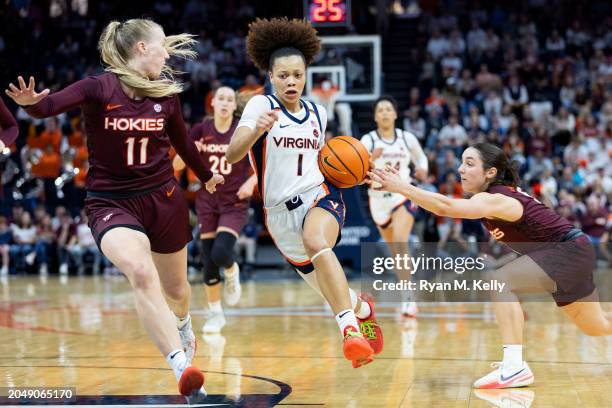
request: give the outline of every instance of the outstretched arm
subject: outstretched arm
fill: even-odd
[[[379,189],[402,194],[421,207],[437,215],[454,218],[474,219],[489,218],[495,218],[507,221],[516,221],[523,215],[523,208],[518,200],[501,194],[492,194],[485,192],[477,193],[469,199],[462,199],[450,198],[444,195],[416,187],[401,179],[395,171],[377,169],[368,173],[372,182],[381,183]]]
[[[35,81],[31,76],[27,87],[21,75],[18,79],[19,88],[12,84],[9,84],[9,89],[5,91],[17,104],[24,106],[27,113],[34,118],[44,118],[54,116],[77,107],[85,103],[92,101],[100,100],[102,94],[101,83],[94,77],[90,77],[80,80],[56,93],[49,95],[48,88],[39,93],[35,92]]]

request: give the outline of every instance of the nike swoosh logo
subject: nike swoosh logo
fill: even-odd
[[[178,351],[176,352],[172,355],[169,357],[172,359],[182,351]]]
[[[338,316],[341,318],[342,318],[351,311],[347,311]]]
[[[107,112],[118,108],[124,106],[120,104],[107,104],[106,109]]]
[[[288,125],[279,125],[280,128],[284,128],[292,125],[290,124],[286,124]]]
[[[168,190],[166,193],[167,197],[171,197],[173,194],[175,190],[176,186],[173,186],[172,190],[168,192]]]
[[[329,156],[325,156],[323,159],[323,162],[330,167],[342,174],[349,174],[337,168],[330,163],[328,159]]]
[[[513,374],[508,377],[504,377],[502,373],[500,376],[500,378],[502,382],[506,382],[519,374],[525,370],[525,368],[523,368],[523,369]]]

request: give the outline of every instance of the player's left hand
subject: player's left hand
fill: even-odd
[[[254,189],[255,185],[250,182],[250,180],[246,180],[240,187],[236,194],[239,200],[244,200],[250,198],[253,194]]]
[[[9,89],[5,90],[5,93],[15,101],[19,106],[27,106],[35,104],[49,95],[50,90],[46,89],[39,93],[36,92],[35,87],[35,81],[32,75],[29,79],[29,83],[27,86],[22,76],[18,76],[18,81],[19,89],[11,83],[9,85]]]
[[[224,184],[224,177],[219,174],[215,174],[205,183],[205,187],[207,191],[211,194],[213,194],[216,190],[216,185],[219,184]]]
[[[397,170],[390,166],[388,166],[383,170],[379,169],[375,169],[369,172],[368,173],[369,180],[366,182],[371,185],[373,189],[378,190],[382,190],[392,192],[401,192],[403,188],[405,182],[401,179]]]

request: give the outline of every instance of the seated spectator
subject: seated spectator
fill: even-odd
[[[68,274],[69,262],[69,245],[76,232],[71,216],[67,213],[64,207],[58,206],[56,209],[56,216],[53,220],[53,224],[58,226],[53,230],[55,230],[57,250],[57,254],[60,266],[59,267],[59,272],[62,276]]]
[[[565,147],[563,154],[563,158],[566,165],[574,166],[575,165],[586,165],[588,158],[588,150],[579,137],[576,135],[571,137],[571,143]]]
[[[77,275],[83,275],[85,270],[84,255],[89,254],[93,255],[92,273],[95,275],[99,274],[101,261],[104,257],[104,264],[105,268],[110,266],[110,264],[102,254],[96,244],[95,240],[87,223],[88,219],[84,208],[80,213],[79,223],[76,226],[75,233],[72,237],[68,245],[68,248],[78,268]]]
[[[524,107],[529,103],[529,97],[527,89],[525,85],[520,83],[519,77],[516,74],[510,77],[508,84],[504,89],[503,94],[504,103],[510,106],[512,113],[518,117],[520,117]]]
[[[45,246],[43,242],[37,240],[37,228],[33,225],[31,217],[28,212],[23,212],[19,221],[11,225],[12,234],[14,243],[11,247],[11,257],[15,258],[18,267],[25,267],[26,265],[33,265],[37,260],[40,274],[44,276],[48,274],[47,259],[47,255]]]
[[[12,239],[12,234],[11,230],[8,225],[6,217],[0,215],[0,255],[2,258],[2,262],[0,270],[0,277],[8,276],[10,261],[10,246]]]
[[[449,43],[447,38],[443,36],[438,28],[433,28],[432,32],[426,48],[428,53],[433,57],[434,61],[438,61],[443,56],[447,53],[449,47]]]
[[[463,150],[463,146],[467,145],[468,138],[465,129],[459,124],[457,115],[450,115],[448,124],[443,127],[438,135],[438,139],[442,148],[454,150],[456,154],[460,154]]]
[[[610,234],[609,235],[610,230],[609,213],[605,206],[602,206],[599,200],[596,196],[591,195],[587,199],[587,211],[578,216],[578,221],[583,232],[588,235],[600,254],[608,263],[612,264],[612,257],[608,249]]]
[[[421,143],[425,142],[426,130],[426,123],[424,119],[419,116],[420,109],[418,105],[413,105],[409,110],[405,112],[405,117],[403,123],[404,130],[414,134]]]

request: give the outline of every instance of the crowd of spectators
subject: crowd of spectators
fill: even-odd
[[[518,163],[525,190],[573,221],[600,244],[602,258],[611,259],[605,249],[609,239],[612,192],[612,21],[609,13],[571,13],[572,4],[559,5],[555,17],[545,9],[524,9],[522,4],[481,8],[477,3],[459,12],[441,7],[422,8],[417,39],[420,70],[409,95],[409,103],[397,125],[417,135],[430,159],[431,176],[426,187],[458,198],[462,193],[456,172],[464,146],[477,141],[488,141],[500,146]],[[62,273],[83,273],[85,263],[95,273],[112,267],[98,251],[81,210],[85,194],[84,183],[88,168],[86,141],[78,109],[48,120],[35,120],[11,104],[20,125],[20,137],[9,154],[1,155],[3,196],[0,205],[0,239],[1,273],[36,266],[41,272],[56,268]],[[35,2],[11,1],[0,12],[3,30],[0,34],[0,78],[5,85],[19,75],[35,75],[39,87],[56,91],[85,76],[102,72],[96,47],[97,36],[107,22],[119,17],[118,7],[101,2],[53,0],[43,8]],[[170,33],[187,32],[197,34],[197,60],[179,63],[188,89],[181,96],[186,123],[195,123],[211,111],[210,102],[213,91],[223,83],[246,94],[262,93],[265,77],[245,55],[245,35],[248,22],[261,13],[247,1],[234,1],[228,6],[201,0],[178,1],[158,0],[152,4],[150,15]],[[441,249],[447,241],[467,239],[465,235],[486,233],[468,222],[432,218],[433,232],[428,236],[441,242]],[[125,17],[142,16],[136,5],[121,4]],[[198,180],[187,174],[182,176],[189,197]]]
[[[568,3],[538,1],[505,6],[474,3],[470,9],[454,10],[445,6],[423,10],[418,23],[420,72],[410,92],[408,105],[404,112],[403,127],[418,136],[430,160],[430,188],[455,196],[463,195],[456,171],[465,146],[485,140],[501,147],[518,166],[525,191],[569,218],[598,244],[602,258],[612,261],[607,249],[612,221],[610,211],[612,200],[612,17],[598,8],[602,4]],[[461,237],[462,222],[450,229],[447,221],[438,218],[438,231],[441,242],[450,236]]]

